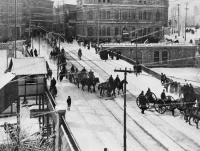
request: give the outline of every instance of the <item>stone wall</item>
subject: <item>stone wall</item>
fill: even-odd
[[[121,52],[121,54],[129,58],[134,60],[138,59],[138,61],[148,67],[186,67],[195,66],[195,58],[196,46],[194,45],[168,45],[170,46],[165,45],[153,44],[155,45],[148,44],[150,45],[137,45],[137,57],[136,54],[136,45],[132,45],[126,46],[128,45],[122,46],[122,44],[120,45],[112,46],[108,46],[104,45],[103,47],[104,49],[108,49],[115,52]]]

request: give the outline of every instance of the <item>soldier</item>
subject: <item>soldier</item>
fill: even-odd
[[[112,83],[113,81],[113,79],[112,74],[109,78],[109,83]]]
[[[89,79],[93,79],[94,77],[94,72],[92,72],[91,68],[88,74],[89,78]]]
[[[116,84],[120,83],[120,80],[118,74],[117,77],[115,79]]]

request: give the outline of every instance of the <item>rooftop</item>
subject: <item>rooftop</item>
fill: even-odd
[[[13,63],[11,70],[11,72],[15,74],[16,75],[30,75],[43,74],[47,74],[46,63],[45,59],[42,57],[28,57],[24,58],[12,58],[12,65]],[[10,63],[11,65],[11,62]]]

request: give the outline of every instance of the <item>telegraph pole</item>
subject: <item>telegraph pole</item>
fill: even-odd
[[[15,53],[14,54],[15,58],[17,58],[16,49],[16,44],[17,32],[16,28],[17,16],[17,0],[15,0],[15,48],[14,49]]]
[[[136,63],[137,61],[137,32],[136,34]]]
[[[63,1],[63,30],[65,36],[65,19],[64,6],[64,0]]]
[[[189,8],[187,7],[188,5],[188,3],[186,3],[186,9],[185,7],[186,11],[185,26],[185,43],[186,41],[186,32],[187,20],[187,12]]]
[[[180,13],[179,8],[180,4],[176,5],[178,6],[178,36],[180,36],[179,21]]]
[[[127,73],[132,73],[136,71],[131,70],[127,70],[127,68],[124,69],[126,70],[120,70],[122,69],[118,70],[115,69],[114,72],[124,72],[124,81],[125,79],[124,86],[124,151],[128,150],[127,149],[127,147],[126,136],[127,138],[126,133],[126,79]]]
[[[99,48],[99,18],[100,14],[99,5],[99,0],[98,1],[98,23],[97,27],[98,25],[97,29],[97,33],[98,35],[97,40],[98,50]]]

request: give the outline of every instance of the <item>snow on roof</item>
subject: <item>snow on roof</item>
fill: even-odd
[[[25,58],[14,58],[12,59],[13,63],[13,68],[12,66],[11,72],[15,74],[16,75],[30,75],[43,74],[47,74],[46,63],[45,59],[42,57],[27,57]]]
[[[8,83],[15,77],[15,75],[9,72],[5,74],[1,74],[0,77],[0,90],[2,88]]]

